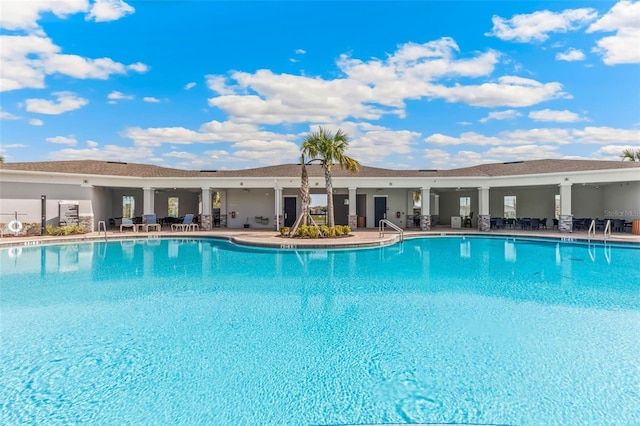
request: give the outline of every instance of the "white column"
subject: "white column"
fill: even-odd
[[[438,194],[434,194],[434,202],[432,210],[434,215],[439,215],[439,203],[440,195]]]
[[[430,215],[430,188],[421,188],[421,216]]]
[[[560,215],[572,215],[572,210],[571,201],[572,185],[569,183],[562,183],[559,185],[560,199]]]
[[[282,208],[283,194],[283,189],[276,186],[274,189],[275,205],[275,212],[276,230],[279,231],[280,229],[280,219],[283,214]]]
[[[356,196],[357,188],[348,188],[349,194],[348,201],[349,199],[349,215],[356,215]]]
[[[490,230],[490,214],[489,195],[490,187],[479,187],[478,190],[479,203],[478,210],[479,208],[478,221],[478,230],[486,232]]]
[[[204,215],[212,215],[212,207],[211,188],[207,187],[203,187],[201,188],[202,192],[202,197],[201,195],[202,203],[202,212],[200,212]]]
[[[154,204],[155,192],[154,188],[144,187],[143,190],[143,214],[153,214],[155,211]]]

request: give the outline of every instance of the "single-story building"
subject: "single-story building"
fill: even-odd
[[[554,219],[560,231],[571,232],[576,218],[632,220],[640,218],[640,162],[581,160],[534,160],[487,164],[448,170],[395,170],[363,166],[358,173],[350,173],[337,167],[333,167],[334,206],[336,223],[357,227],[375,228],[381,219],[386,219],[403,228],[417,227],[427,231],[434,225],[454,226],[471,226],[482,231],[490,231],[493,218],[537,218],[548,223]],[[151,165],[108,161],[80,160],[71,161],[0,163],[0,222],[4,228],[14,218],[24,223],[60,225],[73,218],[90,230],[97,230],[100,220],[108,224],[124,217],[134,218],[153,213],[164,220],[176,219],[189,213],[196,215],[202,228],[207,230],[213,227],[275,229],[292,224],[300,213],[300,164],[287,164],[240,170],[182,170]],[[312,194],[325,194],[325,182],[321,165],[307,165]]]

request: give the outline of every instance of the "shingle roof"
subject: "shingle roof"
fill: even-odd
[[[38,172],[91,175],[145,177],[243,177],[300,177],[300,164],[286,164],[238,170],[184,170],[144,164],[89,160],[67,161],[0,163],[0,170],[18,170]],[[354,174],[337,167],[333,167],[333,177],[355,176],[360,177],[474,177],[505,176],[603,170],[630,168],[638,168],[640,173],[640,162],[585,160],[561,160],[547,159],[517,162],[483,164],[465,168],[442,170],[396,170],[363,166],[359,172]],[[314,164],[306,166],[310,177],[324,177],[321,165]]]

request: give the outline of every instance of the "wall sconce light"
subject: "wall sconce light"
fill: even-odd
[[[350,203],[348,198],[345,198],[344,201],[344,205],[349,205],[349,203]]]

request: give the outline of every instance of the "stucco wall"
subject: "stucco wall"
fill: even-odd
[[[574,218],[589,218],[593,219],[600,218],[600,219],[604,218],[604,189],[601,187],[591,186],[573,185],[572,188],[571,202],[572,214]]]
[[[622,219],[629,220],[640,219],[640,182],[624,182],[609,185],[604,188],[603,195],[603,205],[604,211],[598,216],[610,219]]]
[[[247,189],[231,189],[227,191],[227,213],[228,211],[227,224],[227,228],[243,228],[244,224],[248,223],[250,228],[267,229],[275,229],[274,217],[275,215],[275,198],[273,189],[260,189],[251,188]],[[255,217],[261,217],[268,218],[267,224],[258,223]],[[232,212],[235,212],[235,219],[233,216]]]
[[[554,218],[555,212],[555,195],[559,193],[558,187],[551,186],[542,188],[519,188],[491,189],[489,200],[491,217],[504,217],[504,197],[511,195],[516,196],[516,216],[520,218],[526,217],[535,218]]]

